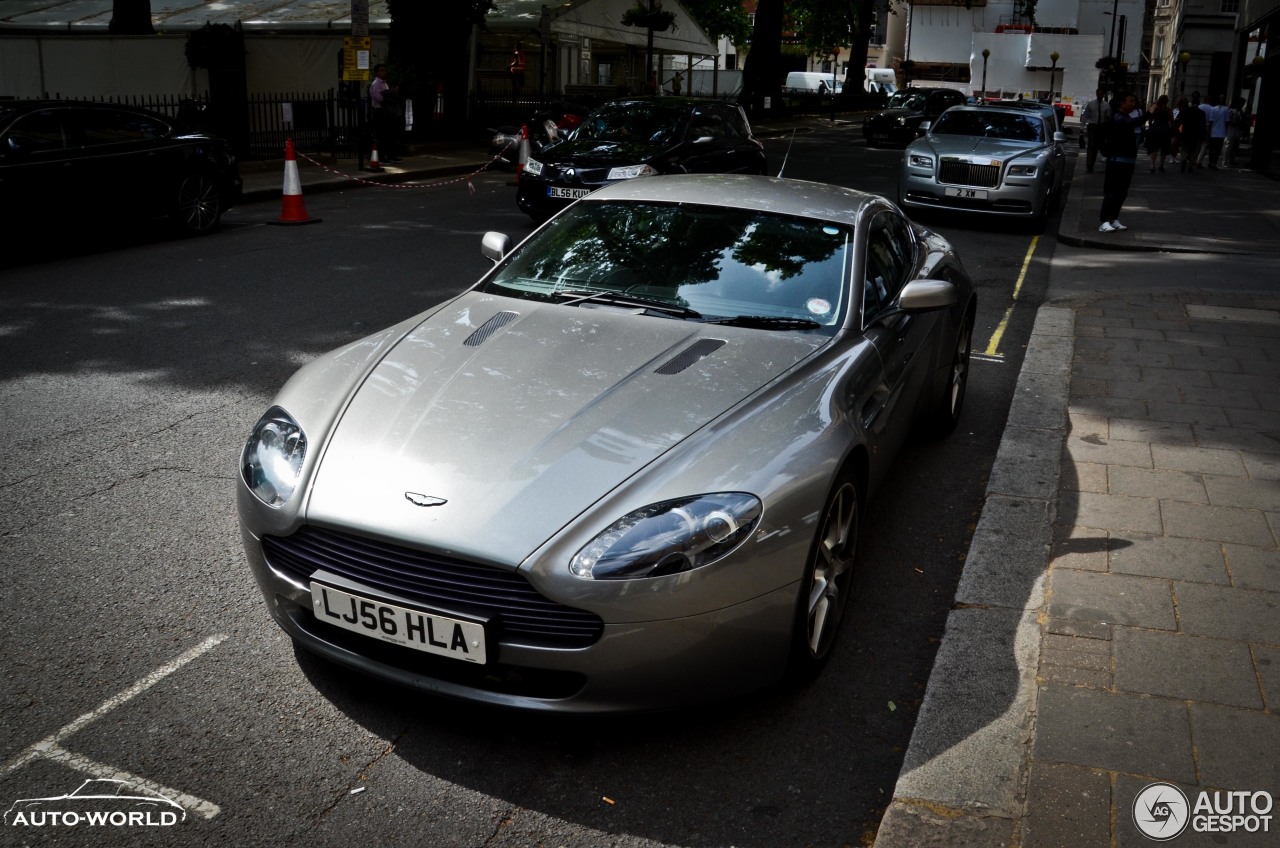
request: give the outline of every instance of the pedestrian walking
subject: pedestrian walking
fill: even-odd
[[[1199,166],[1198,162],[1207,132],[1207,126],[1204,113],[1200,107],[1200,92],[1194,91],[1190,103],[1180,110],[1177,121],[1177,126],[1182,153],[1181,168],[1182,173],[1190,173]]]
[[[1152,110],[1145,115],[1146,131],[1145,146],[1150,158],[1150,173],[1164,172],[1166,158],[1170,155],[1173,135],[1173,116],[1168,104],[1168,95],[1161,95]]]
[[[1219,104],[1216,95],[1211,94],[1208,98],[1208,105],[1205,111],[1208,128],[1208,166],[1210,170],[1216,170],[1221,159],[1224,146],[1227,135],[1227,122],[1230,109],[1224,104]]]
[[[1126,93],[1117,97],[1102,143],[1106,157],[1106,163],[1100,219],[1099,231],[1105,233],[1128,230],[1119,220],[1119,214],[1128,193],[1136,165],[1138,147],[1135,125],[1142,121],[1131,116],[1136,108],[1136,96]]]
[[[1239,146],[1244,118],[1243,109],[1245,102],[1244,98],[1238,96],[1231,103],[1228,109],[1226,141],[1224,147],[1224,166],[1231,167],[1236,167],[1236,155]]]
[[[1083,110],[1082,119],[1085,125],[1087,141],[1086,168],[1087,173],[1093,173],[1099,151],[1099,145],[1103,127],[1109,122],[1111,115],[1111,109],[1105,98],[1105,91],[1100,88],[1096,91],[1096,97],[1087,103]]]

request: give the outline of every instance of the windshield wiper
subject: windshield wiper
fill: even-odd
[[[822,326],[819,322],[808,319],[787,317],[747,315],[740,315],[724,318],[707,320],[703,323],[767,329],[815,329]]]
[[[595,302],[653,310],[684,319],[702,319],[701,313],[680,305],[634,295],[618,292],[563,289],[553,293],[553,296],[570,298],[562,305],[573,305],[585,302]]]

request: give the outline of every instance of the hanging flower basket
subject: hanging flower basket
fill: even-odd
[[[636,5],[630,8],[623,14],[621,21],[624,25],[644,28],[663,33],[669,29],[674,30],[676,17],[675,13],[657,8],[650,12],[647,5],[643,5],[643,0],[639,0]]]

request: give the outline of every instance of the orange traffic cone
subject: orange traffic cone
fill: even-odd
[[[282,209],[279,219],[269,223],[278,224],[300,224],[319,223],[322,219],[310,217],[304,207],[299,176],[293,142],[287,138],[285,152],[285,167],[283,189]]]
[[[371,151],[370,160],[366,170],[373,172],[380,172],[384,170],[380,163],[377,142],[373,141],[371,144]]]
[[[527,123],[521,126],[519,137],[518,158],[516,169],[516,182],[518,183],[530,157],[530,143]]]

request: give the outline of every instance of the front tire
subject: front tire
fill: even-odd
[[[211,175],[203,172],[197,172],[188,175],[182,179],[178,186],[173,217],[174,222],[181,232],[190,235],[200,235],[211,231],[217,227],[223,210],[217,183]]]
[[[962,320],[957,332],[951,355],[951,360],[946,381],[935,404],[928,423],[935,435],[941,436],[946,435],[953,431],[957,425],[963,408],[970,366],[970,358],[972,339],[972,318],[967,314]]]
[[[848,474],[842,474],[837,480],[823,508],[822,517],[798,596],[793,631],[789,673],[794,680],[812,679],[830,657],[851,592],[856,545],[860,521],[861,499],[856,483]]]

